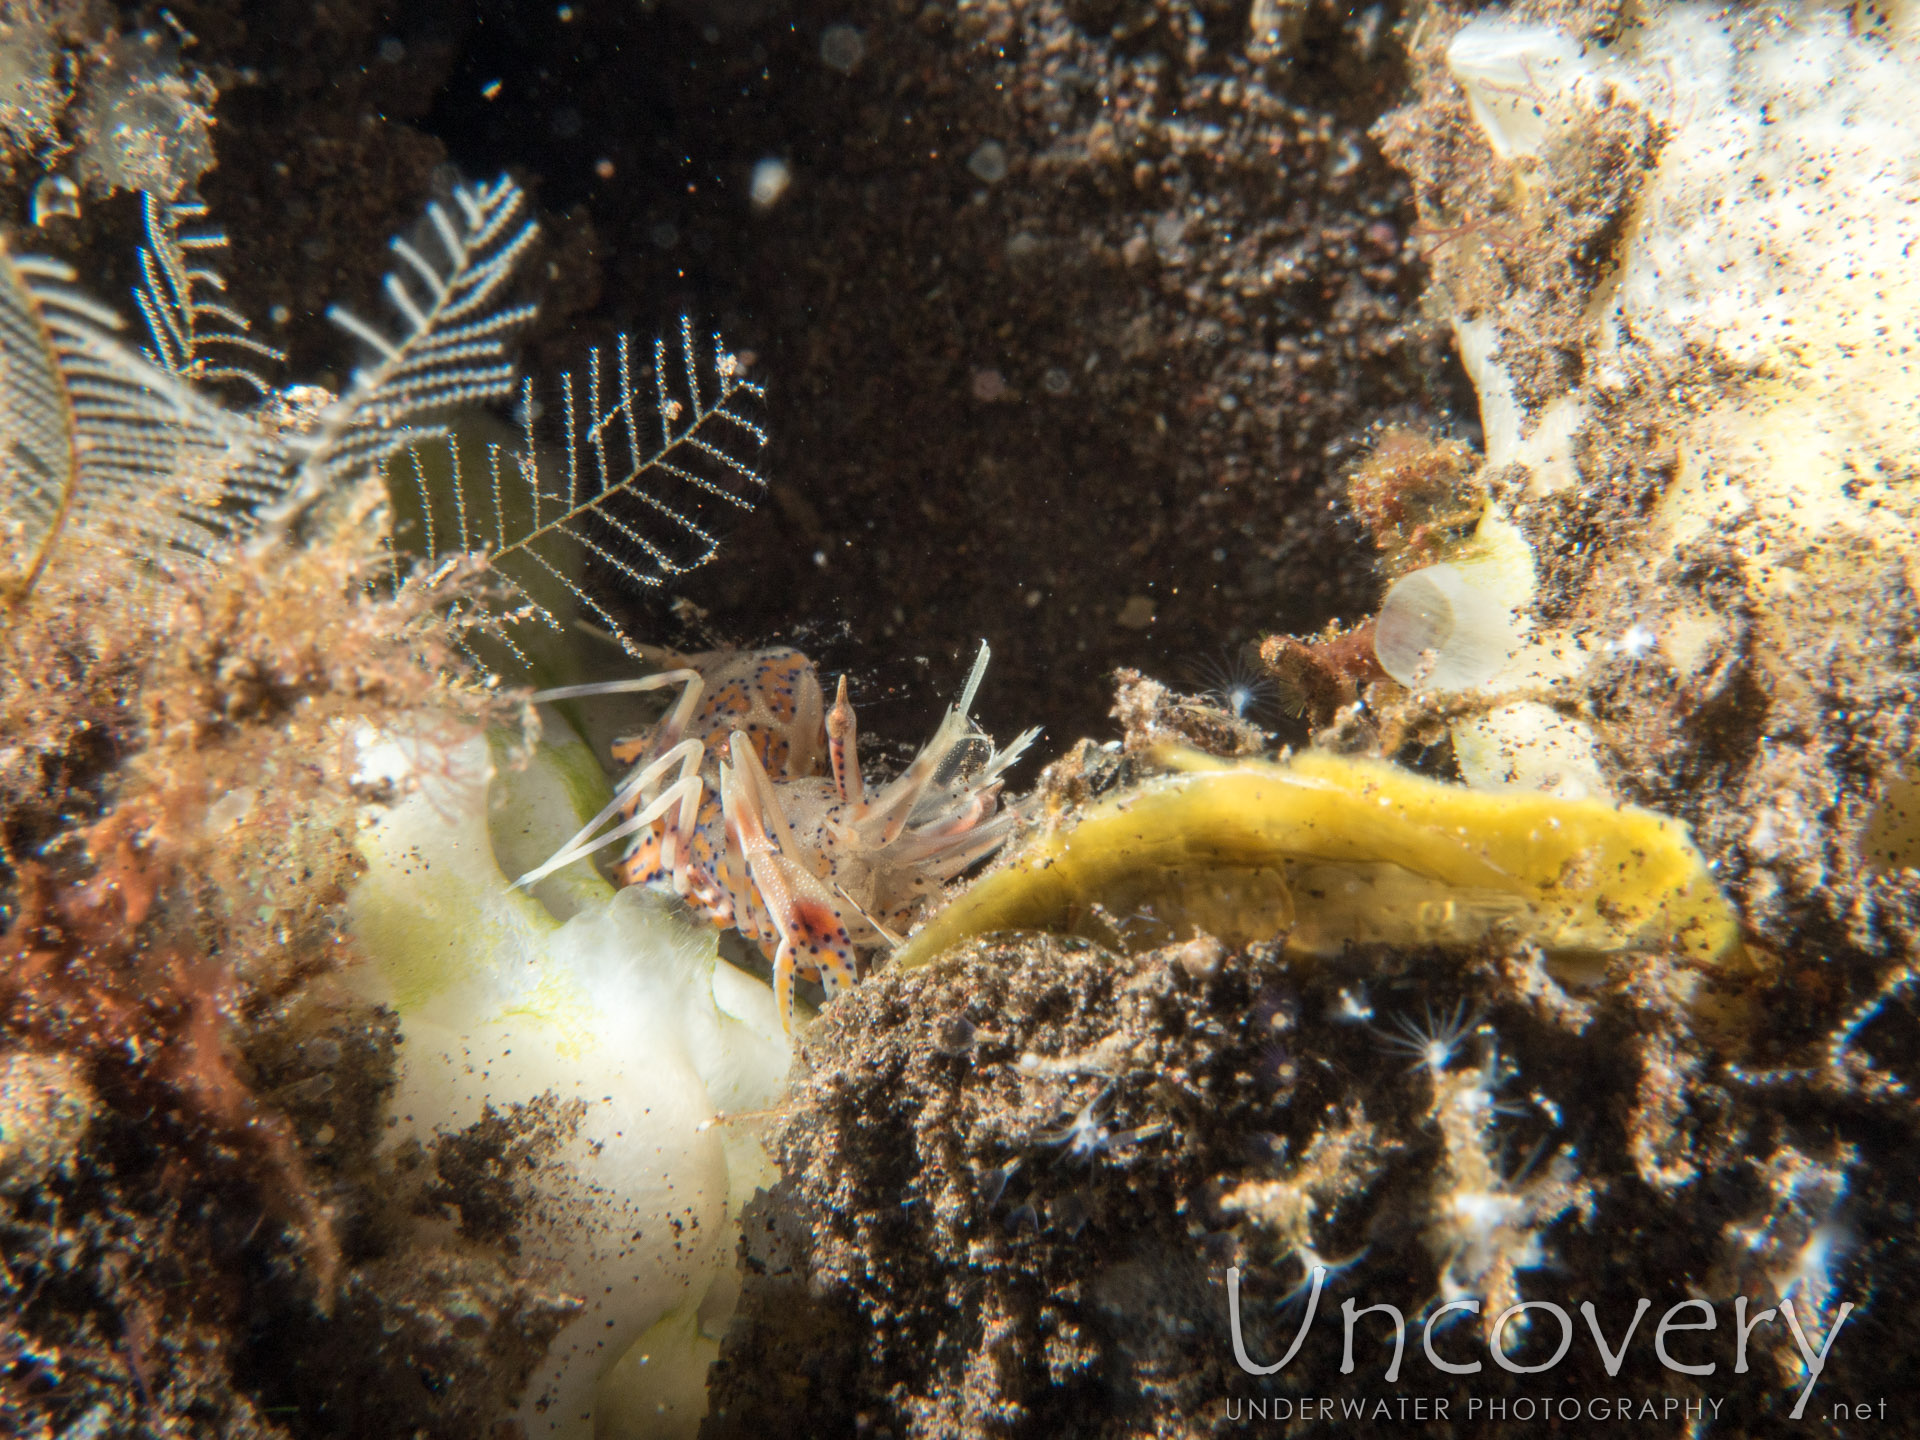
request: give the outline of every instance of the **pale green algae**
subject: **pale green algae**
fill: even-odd
[[[350,900],[355,936],[368,962],[354,973],[361,992],[399,1012],[403,1042],[390,1142],[424,1141],[549,1093],[578,1111],[578,1124],[528,1178],[535,1197],[519,1238],[523,1253],[560,1262],[587,1308],[555,1341],[518,1414],[529,1435],[610,1439],[694,1434],[705,1408],[705,1373],[737,1294],[736,1245],[740,1207],[774,1172],[751,1128],[715,1120],[767,1110],[783,1094],[790,1056],[769,988],[718,958],[715,929],[679,913],[673,900],[641,887],[615,890],[584,864],[551,877],[534,896],[509,888],[508,876],[554,848],[600,807],[607,785],[589,748],[572,737],[543,745],[521,770],[498,766],[483,736],[437,736],[363,736],[363,776],[395,780],[401,798],[371,812],[360,843],[369,867]]]

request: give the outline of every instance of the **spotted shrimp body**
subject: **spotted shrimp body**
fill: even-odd
[[[622,883],[667,885],[718,926],[733,926],[772,954],[775,990],[783,1023],[791,1032],[795,976],[822,982],[830,998],[858,981],[862,953],[894,944],[943,885],[1001,846],[1014,827],[1016,812],[999,804],[1004,772],[1038,733],[1031,730],[997,751],[967,717],[989,656],[984,644],[961,701],[946,713],[932,739],[902,774],[869,796],[858,760],[856,723],[844,676],[829,711],[812,661],[790,647],[673,658],[673,668],[642,679],[542,692],[540,700],[680,686],[678,699],[650,732],[615,743],[614,760],[631,767],[610,805],[545,865],[516,882],[528,885],[607,843],[633,836],[615,872]]]

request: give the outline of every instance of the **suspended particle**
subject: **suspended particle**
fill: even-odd
[[[750,199],[754,210],[762,212],[770,210],[783,198],[792,181],[791,168],[785,161],[776,157],[766,157],[755,163],[750,180]]]
[[[969,384],[971,396],[977,401],[984,403],[995,403],[1011,398],[1014,391],[998,368],[984,367],[973,370]]]
[[[866,43],[862,32],[851,24],[837,23],[826,28],[820,38],[819,51],[822,62],[832,69],[844,75],[850,75],[860,64],[866,54]]]
[[[1006,149],[999,141],[987,140],[975,148],[967,162],[967,168],[977,179],[988,185],[994,185],[1005,179],[1009,168]]]

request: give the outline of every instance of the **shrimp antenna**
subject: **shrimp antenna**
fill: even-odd
[[[970,712],[974,698],[982,681],[990,659],[990,649],[988,643],[983,639],[980,650],[960,699],[956,708],[959,714],[966,717]]]

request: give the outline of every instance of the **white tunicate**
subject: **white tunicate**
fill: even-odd
[[[362,770],[399,777],[415,788],[396,804],[372,811],[360,842],[368,865],[349,902],[363,963],[350,973],[350,984],[398,1013],[403,1041],[389,1139],[429,1143],[498,1111],[552,1097],[570,1122],[554,1132],[552,1150],[517,1178],[533,1203],[515,1238],[522,1255],[558,1266],[586,1307],[559,1335],[527,1385],[519,1417],[521,1433],[544,1440],[637,1440],[694,1435],[704,1404],[704,1373],[737,1292],[734,1252],[740,1206],[773,1172],[755,1137],[746,1128],[715,1125],[717,1115],[766,1109],[781,1093],[790,1055],[768,987],[717,959],[713,927],[674,915],[669,900],[641,886],[614,892],[585,865],[549,877],[533,895],[510,888],[500,862],[516,870],[532,855],[550,853],[598,803],[605,784],[584,744],[545,744],[524,769],[496,780],[483,737],[456,744],[365,734]],[[649,1362],[611,1382],[608,1374],[636,1342]]]
[[[1375,626],[1375,653],[1384,669],[1394,680],[1415,689],[1458,690],[1478,688],[1493,679],[1514,650],[1520,637],[1510,607],[1458,565],[1442,564],[1411,572],[1393,584],[1383,601]]]
[[[972,174],[985,184],[994,185],[1005,179],[1008,173],[1008,156],[1005,148],[999,141],[989,140],[980,144],[972,153],[967,162],[967,167]]]
[[[854,26],[846,23],[837,23],[828,27],[822,32],[819,44],[819,52],[822,62],[832,69],[842,74],[851,74],[860,64],[866,54],[866,44],[862,32]]]
[[[752,171],[750,181],[750,199],[754,210],[768,211],[781,200],[791,184],[792,174],[790,166],[782,159],[775,157],[766,157],[757,162]]]

